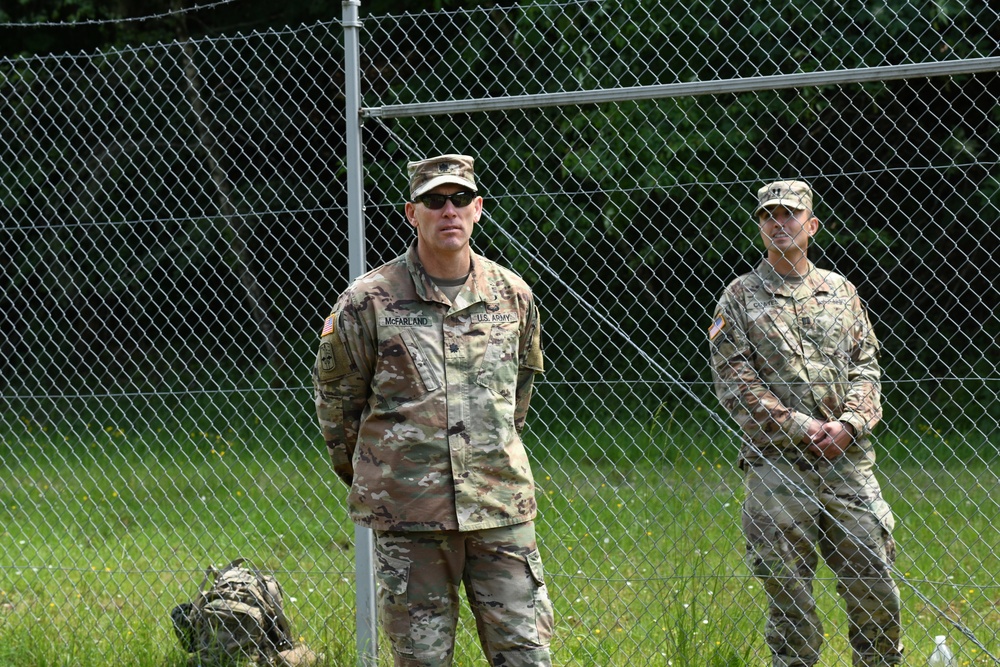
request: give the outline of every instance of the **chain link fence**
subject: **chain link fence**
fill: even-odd
[[[1000,15],[986,2],[699,2],[694,4],[575,2],[366,17],[360,29],[360,72],[346,71],[339,22],[82,54],[0,60],[0,247],[3,253],[2,464],[0,483],[0,665],[184,664],[168,618],[171,607],[192,597],[207,567],[243,555],[278,577],[295,634],[335,665],[355,664],[353,531],[315,423],[309,376],[322,319],[349,279],[344,81],[360,76],[366,264],[373,267],[403,252],[412,233],[403,216],[405,161],[447,151],[474,154],[486,202],[484,219],[473,240],[477,251],[513,267],[533,285],[543,312],[547,372],[537,388],[526,433],[539,491],[539,538],[556,612],[555,663],[563,665],[761,665],[769,660],[762,633],[767,600],[743,560],[738,436],[716,403],[708,365],[707,331],[722,287],[760,261],[753,195],[762,182],[795,176],[813,184],[822,227],[809,258],[857,284],[881,342],[885,419],[876,431],[877,473],[895,516],[907,662],[920,665],[944,633],[963,665],[1000,663],[1000,541],[996,259],[1000,218]],[[816,593],[828,636],[822,666],[852,663],[835,578],[821,565]],[[464,623],[455,664],[484,664],[470,623]]]

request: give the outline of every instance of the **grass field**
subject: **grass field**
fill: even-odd
[[[8,415],[2,449],[0,564],[0,666],[168,666],[187,664],[170,629],[169,609],[194,595],[206,566],[242,555],[275,572],[286,591],[286,609],[296,633],[334,665],[354,665],[352,527],[345,515],[342,487],[332,474],[311,428],[275,418],[209,421],[242,425],[217,431],[168,419],[139,429],[105,421],[59,426]],[[762,637],[764,596],[742,563],[739,524],[740,486],[730,453],[702,422],[623,425],[620,432],[583,421],[549,443],[543,435],[535,465],[542,513],[537,527],[558,622],[553,656],[558,665],[762,666],[768,663]],[[935,634],[949,634],[962,666],[992,664],[1000,649],[1000,591],[995,578],[1000,569],[999,464],[936,466],[906,458],[883,461],[881,478],[896,517],[909,664],[924,664]],[[816,586],[829,637],[820,666],[850,665],[845,622],[828,569],[823,568]],[[455,665],[484,665],[466,613]],[[908,451],[944,451],[932,432],[916,431]],[[937,610],[969,628],[988,653],[950,626]],[[380,664],[391,664],[383,650]]]

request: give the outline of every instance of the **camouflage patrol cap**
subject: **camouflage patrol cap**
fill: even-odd
[[[410,197],[412,199],[442,184],[453,183],[467,188],[473,191],[477,191],[474,175],[474,160],[471,156],[452,154],[447,154],[415,162],[408,163],[407,168],[409,177]]]
[[[813,195],[809,185],[804,182],[795,180],[787,181],[773,182],[759,189],[758,194],[759,204],[753,215],[758,216],[763,209],[779,205],[793,211],[806,209],[811,211],[813,207],[812,200]]]

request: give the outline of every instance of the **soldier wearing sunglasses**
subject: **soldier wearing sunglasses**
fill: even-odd
[[[549,650],[553,619],[534,531],[536,507],[531,469],[520,435],[528,410],[534,375],[543,371],[538,311],[529,286],[515,273],[471,251],[470,238],[484,207],[475,182],[473,157],[444,155],[408,164],[410,199],[403,208],[417,235],[405,254],[354,281],[342,295],[324,324],[313,376],[319,421],[335,471],[350,488],[348,504],[353,521],[374,530],[379,616],[398,666],[446,666],[452,663],[462,584],[476,620],[479,637],[490,666],[551,665]]]

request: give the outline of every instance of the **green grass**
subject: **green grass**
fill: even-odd
[[[242,555],[275,572],[286,591],[286,609],[296,633],[334,665],[355,665],[353,594],[353,530],[344,509],[345,490],[332,474],[310,421],[273,416],[295,411],[272,407],[263,413],[230,404],[189,423],[183,416],[129,426],[112,418],[48,425],[22,415],[4,417],[0,495],[0,665],[86,667],[113,664],[166,667],[186,664],[170,629],[169,610],[195,593],[206,565]],[[742,539],[739,529],[740,482],[726,434],[709,420],[662,409],[647,423],[575,415],[550,431],[532,435],[540,507],[539,538],[557,616],[554,658],[557,665],[759,666],[768,663],[762,637],[764,598],[741,561]],[[898,518],[899,570],[909,583],[902,584],[908,664],[923,664],[935,634],[948,633],[963,665],[995,664],[937,614],[931,604],[967,626],[994,656],[998,654],[1000,543],[997,532],[1000,463],[936,466],[906,457],[881,462],[884,488]],[[829,570],[820,569],[817,593],[829,637],[820,666],[849,665],[845,619]],[[465,609],[455,665],[485,665]],[[929,429],[913,429],[910,451],[947,452]],[[391,664],[384,650],[379,664]]]

